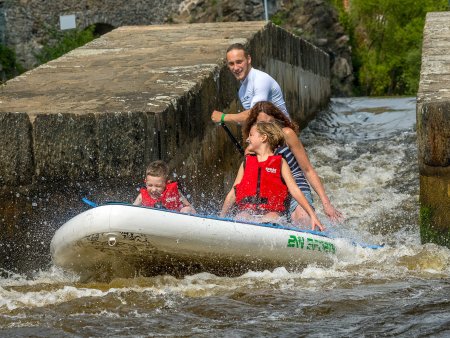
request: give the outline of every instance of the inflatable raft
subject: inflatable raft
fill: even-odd
[[[86,279],[120,277],[132,277],[138,275],[172,274],[178,276],[206,271],[219,275],[234,276],[253,270],[271,269],[282,266],[290,270],[299,269],[310,263],[327,264],[340,257],[354,254],[355,245],[372,249],[380,247],[353,243],[343,239],[334,238],[324,233],[297,229],[274,224],[264,224],[248,223],[227,219],[188,214],[118,203],[109,203],[88,210],[72,218],[57,230],[51,242],[51,253],[54,264],[77,273]]]

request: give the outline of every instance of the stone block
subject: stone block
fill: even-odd
[[[417,107],[418,140],[419,148],[419,157],[422,168],[426,171],[424,166],[439,167],[445,167],[450,166],[450,102],[443,102],[435,101],[419,104]]]
[[[420,199],[422,207],[428,209],[430,213],[429,218],[429,225],[421,223],[421,227],[426,226],[430,227],[437,231],[441,230],[443,234],[447,232],[450,236],[450,175],[444,176],[443,175],[437,176],[430,176],[420,175]]]
[[[29,117],[26,113],[0,113],[0,186],[12,186],[28,184],[32,181],[34,173],[31,130],[31,125]]]
[[[35,162],[36,167],[35,172],[38,180],[45,180],[56,181],[66,179],[83,181],[97,178],[98,145],[97,144],[97,128],[95,114],[80,115],[67,113],[63,114],[38,114],[35,118],[33,125],[34,148]]]
[[[152,132],[147,130],[147,124],[148,120],[145,113],[133,112],[116,112],[112,113],[105,113],[97,115],[97,126],[98,130],[97,134],[98,150],[98,173],[101,178],[108,178],[129,177],[142,174],[140,172],[145,165],[146,153],[146,141],[147,135],[153,136]]]

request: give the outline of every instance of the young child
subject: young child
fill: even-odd
[[[286,160],[296,183],[307,199],[310,205],[313,207],[313,200],[311,188],[313,188],[322,203],[324,213],[334,223],[342,222],[344,218],[341,212],[334,207],[329,198],[319,176],[313,167],[309,159],[306,151],[298,135],[299,129],[297,124],[289,119],[282,111],[271,102],[265,101],[260,101],[251,108],[243,130],[243,135],[248,136],[251,126],[258,121],[271,122],[277,123],[282,129],[285,139],[286,145],[280,147],[275,150],[275,154],[281,154]],[[289,209],[291,222],[297,226],[303,226],[310,223],[309,216],[297,202],[295,199],[291,199]]]
[[[284,135],[282,129],[274,123],[268,122],[258,122],[251,127],[247,141],[249,145],[247,150],[254,153],[254,155],[247,154],[245,160],[241,165],[234,183],[224,202],[220,215],[224,218],[235,202],[239,210],[235,218],[249,221],[268,222],[277,222],[286,208],[286,200],[289,193],[309,215],[311,220],[311,227],[313,231],[317,227],[320,231],[324,230],[313,209],[297,185],[286,162],[281,155],[274,155],[274,150],[279,146],[284,144]]]
[[[151,207],[168,209],[178,211],[184,213],[196,213],[195,210],[179,190],[177,182],[172,182],[168,181],[169,171],[168,165],[163,161],[158,160],[149,164],[146,171],[146,177],[145,179],[146,187],[140,189],[140,192],[133,204]]]

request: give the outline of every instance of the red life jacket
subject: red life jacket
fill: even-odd
[[[258,162],[256,155],[247,155],[245,161],[244,174],[240,183],[235,186],[236,203],[240,210],[255,210],[281,212],[285,211],[286,207],[285,203],[288,196],[288,191],[287,187],[283,181],[281,173],[282,155],[277,155],[269,156],[267,160],[263,162]]]
[[[181,201],[181,197],[178,188],[177,182],[170,182],[172,183],[167,183],[166,188],[161,195],[161,197],[157,199],[152,198],[148,192],[146,188],[141,188],[140,191],[142,199],[142,206],[154,207],[156,203],[160,202],[165,209],[180,211],[184,205]]]

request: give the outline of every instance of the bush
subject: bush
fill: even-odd
[[[15,52],[6,46],[0,44],[0,81],[3,82],[18,75],[23,72],[24,72],[24,68],[17,61]]]
[[[448,4],[447,0],[351,0],[350,12],[346,12],[342,7],[341,1],[331,0],[334,5],[338,7],[340,15],[340,20],[348,33],[354,54],[353,62],[360,94],[365,95],[413,95],[417,93],[420,76],[422,40],[426,13],[432,11],[439,11],[446,10]]]
[[[95,38],[94,32],[95,26],[93,25],[81,31],[77,30],[62,31],[52,30],[49,33],[49,39],[42,49],[39,53],[35,54],[36,59],[42,64],[57,58],[67,53],[72,50],[84,45],[91,41]]]

